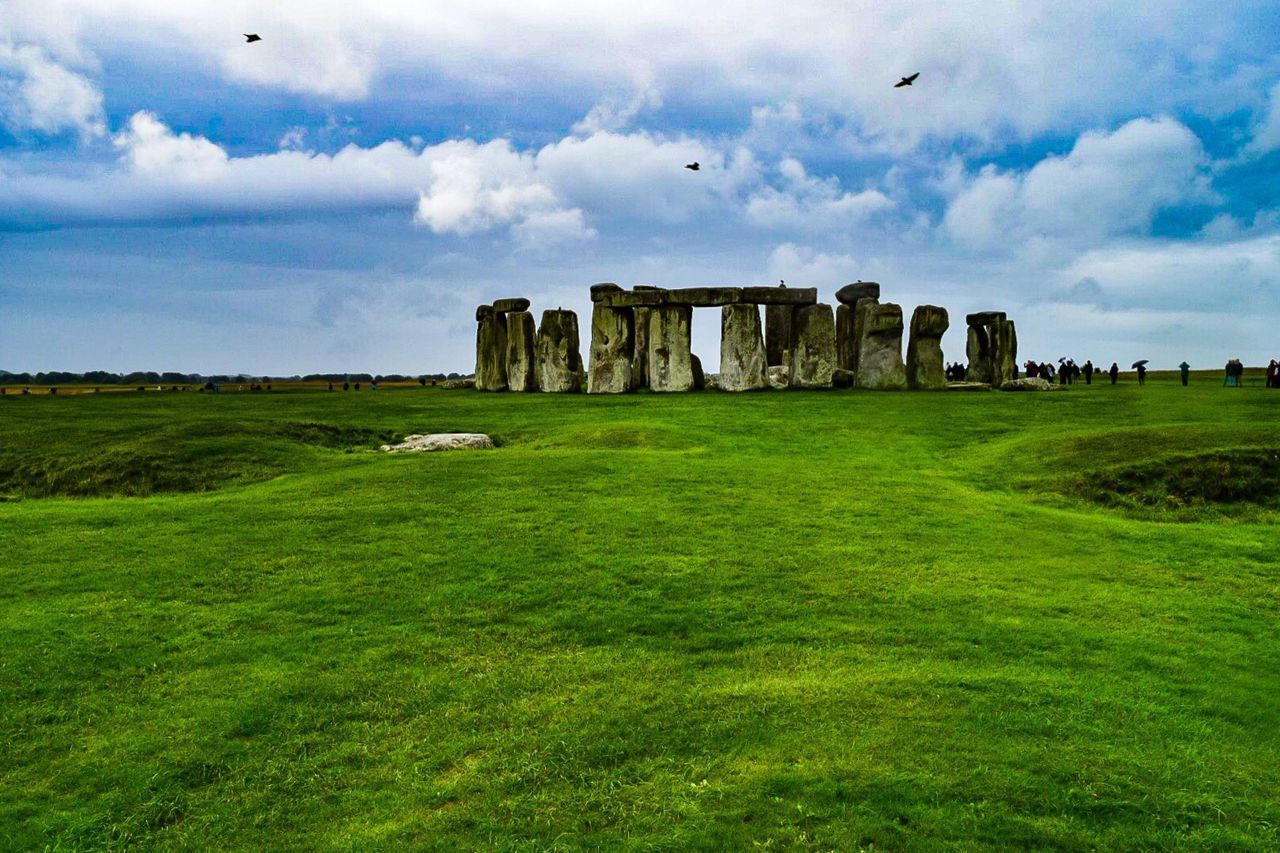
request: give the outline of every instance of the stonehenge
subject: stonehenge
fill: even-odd
[[[528,310],[512,311],[506,315],[506,330],[507,338],[506,361],[507,383],[510,391],[536,391],[538,387],[535,363],[535,343],[536,333],[533,315]],[[527,307],[529,301],[523,300]]]
[[[907,388],[906,372],[902,357],[903,316],[899,305],[892,303],[868,304],[864,310],[858,358],[856,387],[877,390],[898,390]]]
[[[966,315],[967,333],[966,355],[968,363],[967,376],[970,381],[989,383],[998,388],[1016,375],[1017,355],[1016,329],[1013,322],[1008,320],[1004,311],[986,311]]]
[[[537,328],[526,297],[502,298],[476,309],[477,330],[475,388],[486,391],[618,394],[644,389],[659,393],[711,389],[734,392],[784,388],[850,388],[882,390],[947,388],[940,340],[950,325],[945,307],[918,305],[911,315],[905,361],[903,350],[904,316],[900,305],[880,302],[880,284],[858,281],[836,290],[837,306],[818,302],[817,289],[753,286],[666,288],[640,284],[628,290],[614,283],[598,283],[589,288],[592,307],[588,364],[582,363],[577,313],[562,309],[543,311]],[[986,311],[966,315],[966,352],[969,381],[997,387],[1016,376],[1017,341],[1015,325],[1004,312]],[[692,350],[691,332],[693,308],[721,308],[719,373],[704,376],[702,362]]]
[[[762,389],[768,387],[766,352],[758,306],[750,303],[737,303],[723,306],[721,318],[720,387],[727,391],[745,391]]]
[[[836,368],[836,339],[834,314],[829,304],[820,303],[796,308],[793,321],[794,340],[791,355],[790,388],[819,388],[832,386],[833,372]]]
[[[544,392],[559,393],[576,393],[582,390],[584,382],[584,373],[581,358],[577,315],[573,311],[561,310],[547,310],[543,312],[535,343],[535,367],[537,387]]]
[[[929,305],[920,305],[914,310],[911,320],[906,362],[907,387],[914,389],[945,389],[947,381],[944,371],[941,338],[949,326],[948,314],[945,308]]]

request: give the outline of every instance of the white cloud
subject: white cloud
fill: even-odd
[[[83,139],[91,139],[105,133],[102,94],[88,79],[52,60],[42,47],[29,44],[12,45],[0,41],[0,121],[17,132],[32,131],[46,135],[54,135],[67,131],[75,131]]]
[[[1004,172],[986,165],[951,202],[943,220],[947,233],[962,245],[982,250],[1018,250],[1030,241],[1062,241],[1069,244],[1087,243],[1117,235],[1146,233],[1159,210],[1183,204],[1214,202],[1205,171],[1206,158],[1199,139],[1181,123],[1169,118],[1133,119],[1112,133],[1088,132],[1080,136],[1067,156],[1049,156],[1024,173]]]
[[[691,103],[794,103],[817,115],[832,113],[847,119],[867,138],[894,144],[935,136],[991,141],[1010,134],[1025,139],[1048,130],[1112,122],[1137,110],[1205,109],[1214,113],[1250,105],[1248,87],[1221,85],[1244,68],[1269,64],[1274,33],[1264,4],[1243,0],[1166,0],[1119,14],[1107,0],[1082,0],[1068,9],[1038,0],[1000,4],[927,0],[909,4],[815,0],[688,3],[664,0],[621,6],[550,0],[535,3],[495,0],[446,5],[397,0],[358,5],[340,0],[284,0],[266,5],[254,0],[63,0],[44,12],[35,0],[8,0],[18,11],[7,27],[14,38],[70,53],[82,43],[125,45],[130,53],[180,54],[235,81],[342,99],[361,98],[372,92],[380,75],[404,73],[461,87],[527,92],[549,89],[577,92],[597,102],[601,93],[637,87],[637,63],[618,57],[644,57],[640,101],[597,104],[581,132],[620,128],[634,111],[679,94]],[[923,72],[912,90],[892,90],[897,74]],[[263,42],[247,46],[239,34],[246,30],[262,33]]]
[[[746,217],[751,224],[771,228],[789,228],[810,231],[835,230],[858,224],[893,207],[893,202],[880,191],[871,189],[856,193],[842,191],[839,181],[833,177],[821,179],[808,175],[803,164],[793,158],[786,158],[777,166],[783,182],[780,187],[764,186],[747,200]]]
[[[770,252],[767,263],[770,277],[790,282],[789,286],[831,288],[837,288],[854,279],[859,270],[857,262],[850,254],[829,254],[791,243],[783,243]]]
[[[1246,153],[1254,156],[1267,154],[1280,148],[1280,83],[1276,83],[1270,90],[1266,109],[1253,131],[1252,138],[1246,149]]]

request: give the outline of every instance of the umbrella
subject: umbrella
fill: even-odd
[[[1149,362],[1148,358],[1134,362],[1131,366],[1131,368],[1135,369],[1148,363]]]

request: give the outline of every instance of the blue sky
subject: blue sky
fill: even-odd
[[[457,4],[300,2],[100,0],[4,0],[0,23],[0,368],[274,373],[468,371],[473,363],[474,305],[504,296],[528,295],[535,309],[574,307],[587,327],[590,283],[689,285],[777,283],[819,287],[824,299],[849,280],[880,280],[885,300],[948,307],[947,359],[963,358],[963,313],[1001,308],[1017,321],[1023,357],[1216,366],[1233,356],[1255,364],[1280,353],[1280,6],[1251,2],[1150,2],[1139,12],[1101,2],[928,2],[648,3],[629,9],[554,0]],[[694,348],[709,366],[717,362],[718,314],[696,311]],[[918,71],[916,87],[892,89],[897,77]],[[264,41],[248,46],[239,33],[260,32]]]

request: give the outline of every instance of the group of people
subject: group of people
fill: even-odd
[[[1241,387],[1243,383],[1244,364],[1238,359],[1231,359],[1226,363],[1224,385],[1226,387]],[[1273,360],[1272,364],[1276,364]],[[1270,387],[1270,380],[1268,384]]]
[[[1267,367],[1266,378],[1266,387],[1271,388],[1280,388],[1280,361],[1274,359],[1269,362]]]
[[[1111,384],[1116,384],[1120,371],[1117,363],[1113,363],[1107,371],[1101,371],[1089,359],[1081,366],[1073,360],[1065,357],[1059,359],[1056,369],[1052,363],[1029,360],[1023,365],[1027,378],[1042,378],[1052,383],[1056,380],[1059,385],[1071,385],[1080,378],[1084,379],[1085,384],[1091,385],[1095,375],[1101,374],[1109,377]],[[1140,364],[1137,369],[1140,384],[1145,381],[1145,365]]]
[[[947,364],[944,373],[948,382],[962,382],[966,381],[967,369],[964,364],[957,362]]]

